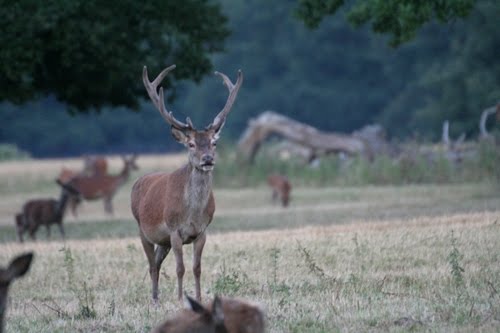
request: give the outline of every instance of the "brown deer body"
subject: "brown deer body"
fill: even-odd
[[[72,187],[64,184],[57,181],[61,188],[61,193],[58,200],[50,198],[44,199],[36,199],[30,200],[23,205],[22,213],[16,215],[16,225],[18,237],[20,242],[23,242],[23,233],[27,231],[33,240],[36,239],[36,232],[40,226],[45,225],[47,232],[47,236],[50,237],[50,226],[57,223],[62,237],[65,237],[63,222],[66,207],[71,196],[79,196],[79,192]]]
[[[85,155],[84,158],[84,167],[82,172],[85,174],[90,176],[95,175],[105,175],[107,174],[108,166],[106,158],[101,156],[91,155]]]
[[[287,177],[279,174],[275,174],[268,176],[267,183],[271,187],[272,191],[272,197],[273,203],[279,198],[281,202],[283,207],[287,207],[289,203],[291,190],[292,188],[290,183]]]
[[[256,306],[240,300],[231,298],[220,298],[216,296],[209,306],[205,307],[194,300],[188,297],[190,309],[185,309],[181,311],[175,316],[162,324],[152,331],[154,333],[251,333],[263,333],[265,330],[265,321],[263,312]]]
[[[215,152],[216,142],[241,85],[243,78],[240,70],[236,86],[223,74],[219,73],[229,91],[229,96],[224,108],[215,118],[213,122],[203,130],[196,130],[188,117],[186,125],[174,118],[171,112],[167,112],[163,99],[163,90],[157,91],[158,86],[169,71],[175,68],[175,64],[163,70],[153,82],[148,81],[146,66],[143,72],[143,82],[152,101],[171,128],[172,136],[189,149],[189,160],[187,164],[172,173],[159,172],[146,175],[138,179],[132,188],[131,199],[132,212],[139,225],[141,241],[148,260],[152,286],[152,300],[158,302],[158,282],[161,265],[171,248],[175,254],[178,289],[178,299],[182,298],[182,283],[185,270],[183,260],[182,245],[193,243],[193,271],[195,279],[196,298],[201,300],[200,282],[202,253],[206,238],[205,230],[212,220],[215,209],[215,202],[212,191],[212,170],[215,164]]]
[[[73,178],[77,176],[103,176],[107,174],[107,161],[105,157],[92,155],[85,155],[83,158],[84,165],[82,171],[76,171],[63,167],[57,179],[63,183],[67,183]],[[69,201],[69,205],[71,209],[73,217],[78,217],[77,209],[81,202],[81,197],[77,196],[72,196]]]
[[[133,170],[138,170],[137,164],[135,163],[137,156],[133,155],[132,157],[122,157],[124,164],[122,171],[117,175],[101,174],[87,175],[83,174],[79,174],[71,178],[66,184],[69,184],[79,191],[82,199],[90,201],[94,200],[103,199],[105,211],[109,214],[113,214],[112,200],[118,189],[129,180],[130,172]]]
[[[7,268],[0,268],[0,333],[3,332],[3,323],[6,309],[7,297],[8,289],[10,284],[13,280],[22,276],[27,272],[31,264],[33,257],[33,253],[27,253],[14,258],[11,262]]]

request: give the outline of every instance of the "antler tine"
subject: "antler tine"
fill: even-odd
[[[173,116],[172,112],[167,111],[164,101],[163,87],[160,88],[158,93],[158,86],[169,72],[176,68],[175,64],[166,68],[151,82],[148,77],[147,66],[143,66],[143,82],[147,92],[151,100],[165,120],[173,127],[180,129],[189,129],[193,128],[192,123],[186,124],[179,121]]]
[[[221,112],[215,117],[213,123],[208,127],[218,129],[223,123],[227,115],[230,111],[238,93],[240,87],[243,81],[243,75],[241,70],[238,70],[238,77],[236,83],[237,84],[233,84],[229,78],[223,73],[216,71],[215,74],[221,76],[223,80],[223,84],[227,87],[229,91],[229,95],[225,105]]]

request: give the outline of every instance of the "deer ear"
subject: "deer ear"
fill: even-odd
[[[24,275],[28,270],[31,264],[33,257],[33,253],[28,253],[17,257],[11,262],[7,270],[10,280]]]
[[[213,302],[212,311],[212,316],[215,324],[223,324],[224,322],[224,314],[221,299],[217,296],[216,295]]]
[[[171,133],[175,140],[182,144],[186,145],[190,137],[186,131],[182,131],[172,127],[171,129]]]
[[[225,118],[224,118],[221,123],[218,127],[219,128],[215,129],[214,136],[214,140],[218,140],[220,136],[221,131],[225,124]]]
[[[205,313],[206,311],[202,304],[201,304],[186,294],[185,295],[186,299],[191,310],[197,313]]]

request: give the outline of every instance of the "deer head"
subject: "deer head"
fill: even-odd
[[[33,257],[33,253],[28,253],[23,255],[16,257],[9,265],[6,269],[0,268],[0,332],[2,332],[3,326],[3,320],[5,311],[7,296],[8,288],[11,282],[15,279],[24,275],[28,270],[31,264]]]
[[[129,157],[122,155],[121,157],[124,163],[124,169],[131,171],[139,170],[139,167],[136,162],[138,156],[139,155],[135,154]]]
[[[215,164],[215,150],[217,141],[226,120],[227,115],[230,111],[235,100],[243,80],[242,72],[238,70],[238,76],[236,84],[233,84],[229,78],[224,74],[219,72],[214,73],[223,79],[223,83],[229,91],[228,98],[224,107],[214,119],[212,123],[207,126],[202,130],[197,130],[188,116],[185,123],[178,120],[173,116],[172,112],[167,111],[164,101],[163,87],[160,87],[158,93],[158,87],[161,82],[168,73],[177,66],[173,65],[166,68],[151,82],[149,80],[146,66],[144,66],[143,73],[143,81],[149,96],[155,106],[166,121],[171,127],[171,132],[175,140],[188,148],[189,152],[189,162],[195,168],[201,171],[211,171]]]

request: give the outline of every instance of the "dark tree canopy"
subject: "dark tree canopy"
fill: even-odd
[[[443,23],[467,16],[474,6],[476,0],[363,0],[354,2],[347,14],[347,19],[357,27],[370,22],[374,32],[390,35],[391,45],[396,46],[413,38],[418,30],[423,24],[435,20]],[[317,28],[324,17],[334,14],[347,1],[341,0],[300,0],[296,10],[297,15],[309,28]]]
[[[162,1],[142,0],[99,1],[93,0],[53,1],[24,0],[10,1],[0,0],[0,101],[19,103],[51,95],[82,112],[92,108],[99,109],[103,106],[122,106],[137,108],[139,99],[144,93],[141,78],[142,66],[147,65],[153,76],[165,66],[176,63],[178,69],[163,84],[171,94],[175,93],[173,81],[183,79],[199,80],[212,69],[210,54],[223,50],[224,39],[228,36],[227,19],[222,14],[219,5],[207,0]]]

